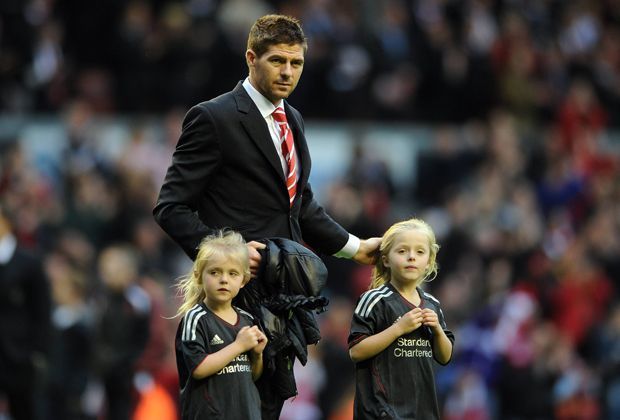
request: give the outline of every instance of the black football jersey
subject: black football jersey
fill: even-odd
[[[201,302],[186,313],[177,329],[175,344],[177,366],[181,390],[180,401],[183,420],[206,419],[243,419],[260,420],[261,415],[259,394],[252,378],[251,365],[249,352],[239,355],[220,371],[206,378],[198,380],[192,377],[192,373],[205,358],[234,342],[238,332],[243,326],[252,326],[255,322],[250,314],[238,308],[234,308],[238,315],[238,321],[234,326],[215,315]]]
[[[354,407],[354,419],[439,419],[439,412],[433,368],[434,353],[433,348],[433,333],[429,326],[421,327],[398,338],[379,354],[356,364],[356,391]],[[348,342],[350,348],[367,337],[378,333],[389,327],[403,315],[416,307],[402,296],[391,284],[387,283],[377,288],[368,291],[361,295],[357,302],[352,321]],[[440,324],[450,341],[454,342],[454,335],[447,328],[439,301],[431,295],[418,288],[418,292],[421,298],[420,308],[429,308],[437,313]]]

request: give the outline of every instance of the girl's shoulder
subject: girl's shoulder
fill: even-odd
[[[234,310],[242,317],[246,318],[253,322],[255,318],[254,317],[252,314],[236,306],[233,306]]]
[[[189,309],[184,313],[182,318],[182,322],[186,323],[188,320],[192,320],[196,318],[197,317],[201,317],[205,315],[207,311],[205,306],[204,308],[203,303],[197,303]]]
[[[363,317],[367,317],[375,307],[386,300],[391,298],[395,293],[393,289],[387,285],[384,284],[376,288],[365,291],[359,298],[355,310],[356,314]]]
[[[365,291],[360,295],[359,300],[366,299],[367,299],[373,296],[385,295],[386,296],[391,295],[394,291],[388,284],[384,284],[372,289],[370,289]]]
[[[422,300],[423,300],[430,303],[434,306],[440,307],[441,306],[440,302],[436,297],[420,288],[418,288],[418,292]]]

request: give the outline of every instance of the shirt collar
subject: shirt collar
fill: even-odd
[[[264,118],[266,118],[274,112],[277,107],[283,107],[283,101],[282,99],[278,105],[279,106],[275,106],[257,90],[254,87],[251,83],[249,77],[244,80],[243,85],[248,94],[255,104]]]
[[[4,264],[8,263],[11,259],[15,251],[17,243],[15,238],[12,234],[8,234],[1,238],[0,239],[0,264]]]

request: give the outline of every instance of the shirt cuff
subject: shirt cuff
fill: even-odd
[[[349,234],[349,238],[347,242],[343,248],[334,255],[335,257],[342,258],[352,258],[356,254],[359,249],[360,245],[360,239],[352,234]]]

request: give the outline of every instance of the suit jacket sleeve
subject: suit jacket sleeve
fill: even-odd
[[[188,111],[183,122],[182,132],[172,157],[172,163],[168,170],[153,212],[156,221],[169,236],[180,245],[187,255],[194,260],[197,253],[197,247],[205,236],[213,232],[200,219],[197,213],[197,208],[201,192],[209,182],[211,176],[220,164],[221,151],[215,130],[213,120],[208,110],[200,105],[196,105]]]
[[[347,231],[327,214],[323,208],[314,197],[310,184],[308,183],[303,191],[302,201],[300,210],[299,221],[304,241],[313,248],[325,252],[326,254],[333,255],[342,249],[347,242],[349,235]]]

